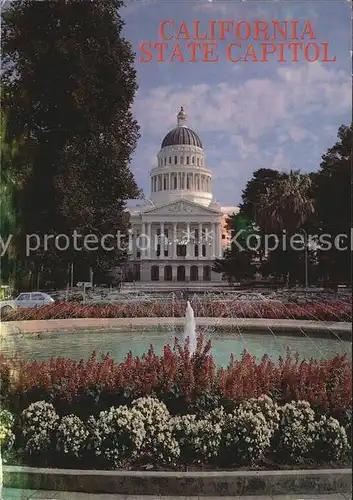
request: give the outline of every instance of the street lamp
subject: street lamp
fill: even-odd
[[[308,235],[306,230],[304,229],[302,229],[302,233],[303,232],[305,237],[304,244],[304,251],[305,269],[305,288],[308,289]]]

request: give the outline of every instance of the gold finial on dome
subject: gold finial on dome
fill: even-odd
[[[184,110],[183,106],[181,106],[181,108],[177,116],[177,123],[179,126],[184,125],[187,119],[187,116]]]

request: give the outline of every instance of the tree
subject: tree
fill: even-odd
[[[227,220],[227,229],[231,234],[232,238],[230,246],[224,252],[223,259],[216,259],[213,270],[216,272],[221,273],[227,276],[229,280],[240,280],[249,279],[253,277],[255,270],[253,264],[253,258],[257,255],[257,251],[250,249],[254,243],[247,244],[252,238],[256,238],[258,234],[252,223],[240,215],[232,214]]]
[[[353,130],[352,125],[348,126],[340,126],[337,134],[338,140],[322,157],[319,171],[314,176],[313,183],[317,217],[321,233],[330,235],[331,242],[337,238],[337,242],[341,248],[348,247],[345,251],[334,247],[332,249],[319,251],[319,266],[321,277],[327,280],[351,282],[351,257],[350,240],[352,209],[351,201],[352,193],[352,154]],[[338,235],[347,235],[342,237]]]
[[[7,249],[1,257],[1,283],[14,284],[16,264],[17,260],[15,243],[16,239],[17,226],[19,222],[19,215],[16,210],[15,201],[16,192],[18,187],[13,170],[13,162],[19,150],[19,144],[14,141],[9,142],[7,139],[7,113],[2,109],[1,112],[1,157],[0,180],[0,234],[2,239],[3,245],[7,245]]]
[[[285,174],[272,185],[261,198],[256,217],[262,230],[274,239],[278,238],[277,248],[269,253],[263,269],[266,273],[278,276],[287,276],[290,283],[295,279],[304,279],[304,254],[308,249],[307,232],[305,228],[307,222],[314,213],[314,201],[312,197],[312,182],[310,176],[299,171],[292,171],[288,174]],[[299,240],[299,233],[304,229],[305,231]],[[296,235],[295,242],[291,239]]]
[[[240,215],[256,223],[257,208],[261,200],[261,198],[273,184],[276,181],[284,175],[276,170],[264,168],[261,168],[254,172],[252,177],[248,182],[242,193],[242,202],[240,205]]]
[[[266,231],[277,233],[286,230],[290,234],[294,234],[296,230],[300,229],[314,212],[314,200],[310,197],[312,182],[308,174],[302,174],[298,171],[292,171],[287,175],[283,176],[272,184],[272,186],[267,188],[265,193],[261,196],[259,205],[256,211],[256,218],[261,228]]]
[[[247,279],[252,277],[255,269],[253,263],[254,258],[258,258],[261,263],[263,256],[262,242],[256,251],[249,248],[246,242],[258,238],[261,243],[263,240],[260,228],[256,227],[256,220],[257,208],[260,204],[261,198],[269,187],[283,175],[275,170],[262,168],[254,172],[253,176],[248,182],[242,193],[242,202],[239,207],[239,212],[230,216],[228,220],[228,230],[232,232],[232,236],[239,234],[237,238],[244,250],[240,250],[238,246],[234,243],[224,254],[223,259],[217,260],[214,269],[217,272],[221,272],[231,278],[242,279]]]
[[[71,236],[75,230],[83,235],[94,234],[98,240],[106,233],[128,232],[128,217],[125,211],[127,199],[139,196],[139,192],[129,167],[129,162],[137,144],[139,128],[131,113],[131,107],[137,88],[136,73],[133,67],[134,57],[131,46],[122,36],[123,23],[118,9],[124,4],[119,0],[108,0],[104,2],[79,2],[71,0],[58,0],[54,2],[35,2],[28,0],[14,0],[3,15],[3,51],[5,58],[4,85],[7,95],[4,104],[8,113],[9,134],[13,137],[23,136],[25,149],[31,157],[30,169],[25,157],[15,165],[24,183],[17,201],[24,215],[22,233],[39,235],[41,243],[38,249],[31,254],[30,260],[58,272],[52,279],[65,283],[69,262],[84,263],[98,270],[110,268],[124,257],[124,251],[117,251],[112,240],[110,246],[113,251],[104,251],[98,243],[98,250],[74,251]],[[58,249],[53,239],[60,234],[66,234],[71,243],[65,252]],[[44,235],[52,235],[50,248],[44,248]]]

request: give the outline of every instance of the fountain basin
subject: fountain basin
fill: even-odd
[[[136,318],[100,319],[81,319],[13,322],[2,324],[1,335],[2,352],[6,357],[15,355],[27,360],[43,360],[58,356],[77,360],[87,359],[94,349],[100,355],[108,353],[118,362],[123,360],[129,350],[135,355],[140,355],[147,351],[152,343],[157,354],[161,353],[165,344],[173,345],[175,337],[181,338],[185,318]],[[345,354],[351,356],[352,351],[351,340],[351,323],[329,323],[310,321],[219,318],[198,318],[196,331],[204,333],[205,339],[212,342],[212,353],[218,366],[224,366],[228,363],[231,352],[238,359],[245,348],[259,360],[266,353],[275,361],[285,354],[287,345],[293,352],[298,351],[301,358],[323,359]]]

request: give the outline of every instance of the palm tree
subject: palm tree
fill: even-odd
[[[314,212],[314,200],[311,195],[312,185],[312,181],[308,174],[303,174],[298,171],[290,171],[290,173],[277,181],[271,186],[261,198],[260,203],[257,209],[256,220],[260,227],[267,232],[277,233],[286,230],[289,234],[293,234],[302,227]]]
[[[309,219],[314,214],[314,200],[312,197],[312,182],[309,175],[300,173],[300,171],[290,171],[290,173],[277,181],[270,187],[262,197],[257,212],[257,222],[262,230],[267,234],[278,235],[285,231],[288,238],[302,230],[305,236],[301,240],[303,247],[297,247],[298,241],[296,238],[295,248],[287,245],[284,247],[282,238],[277,239],[279,246],[273,252],[267,253],[267,261],[264,266],[268,268],[270,272],[280,276],[285,276],[288,284],[296,278],[301,278],[303,268],[301,263],[302,253],[294,250],[299,250],[303,249],[305,252],[305,284],[308,280],[307,274],[308,254],[307,234],[303,227]]]

